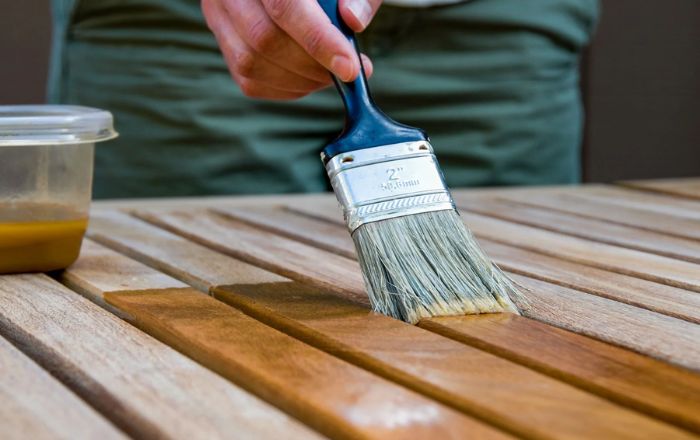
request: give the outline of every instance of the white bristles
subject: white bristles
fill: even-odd
[[[505,312],[519,313],[514,301],[521,295],[514,284],[483,252],[471,233],[465,226],[457,212],[452,209],[398,217],[364,224],[354,231],[353,237],[371,303],[375,311],[415,324],[423,317]]]

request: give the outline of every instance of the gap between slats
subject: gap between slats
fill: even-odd
[[[191,288],[181,288],[179,282],[111,250],[87,241],[83,256],[63,274],[62,279],[90,299],[98,298],[125,313],[135,325],[232,381],[246,388],[327,435],[339,438],[459,438],[461,432],[471,432],[477,437],[504,438],[500,432],[423,396],[309,346],[254,319],[227,305]],[[145,290],[131,290],[143,286],[142,276],[165,281]],[[519,429],[518,434],[542,439],[535,429]],[[114,269],[125,282],[116,287],[111,274]],[[501,423],[500,428],[514,429]],[[270,273],[272,280],[281,278]]]
[[[0,337],[0,429],[3,440],[18,440],[22,439],[43,440],[61,439],[89,440],[99,438],[105,440],[127,438],[124,434],[69,389],[3,337]]]
[[[629,187],[634,189],[656,193],[660,193],[672,197],[685,198],[695,200],[700,200],[700,178],[696,177],[691,177],[687,178],[679,178],[667,179],[647,180],[625,181],[616,182],[616,184],[625,187]]]
[[[524,278],[526,288],[531,285],[539,290],[530,294],[545,295],[532,304],[540,306],[525,311],[537,319],[571,329],[694,369],[700,370],[700,353],[694,350],[696,343],[695,337],[700,338],[700,326],[623,304],[564,288],[556,289],[551,285]],[[305,283],[310,283],[353,298],[366,301],[361,274],[356,262],[330,253],[326,253],[293,240],[283,240],[263,241],[263,248],[256,228],[231,219],[205,212],[170,212],[155,216],[142,213],[144,218],[215,249]],[[637,332],[627,333],[620,332],[621,325],[637,328],[639,319],[656,327],[656,338],[642,337]],[[588,321],[594,316],[600,318],[615,316],[615,324],[611,327],[618,334],[613,337],[606,333],[607,329],[594,326]],[[221,244],[221,240],[231,240],[236,243],[234,247]],[[579,312],[573,308],[573,304],[590,306]],[[664,343],[650,342],[662,336],[667,339]],[[557,313],[556,307],[566,310],[572,315]],[[682,332],[672,331],[672,326],[682,328]],[[584,319],[582,314],[593,314]],[[498,225],[499,230],[506,225]]]
[[[145,263],[167,272],[176,277],[187,277],[182,279],[188,282],[197,284],[200,288],[206,284],[199,275],[190,277],[183,273],[182,269],[174,266],[172,262],[168,263],[148,255],[148,254],[134,249],[124,244],[119,244],[119,237],[111,238],[104,231],[100,234],[91,233],[92,237],[99,240],[104,244],[108,245],[119,251],[136,258]],[[634,407],[671,421],[683,424],[687,427],[693,427],[696,431],[700,425],[694,424],[699,422],[683,422],[666,412],[648,408],[644,402],[639,402],[631,404],[628,398],[617,395],[604,392],[600,386],[585,380],[579,382],[571,380],[575,385],[587,390],[595,392],[620,403],[629,404]],[[551,368],[548,369],[541,366],[533,366],[533,362],[529,361],[525,362],[522,357],[507,355],[508,358],[524,364],[541,371],[559,378],[566,377],[571,379],[571,375]],[[180,238],[180,239],[194,247],[200,246]],[[157,231],[161,230],[149,225],[148,228]],[[205,248],[199,248],[204,250],[208,253],[215,252]],[[504,351],[493,350],[503,356]],[[607,346],[612,350],[621,350],[611,346]],[[161,258],[168,258],[167,254],[162,254]],[[577,338],[584,338],[586,337],[575,335]],[[162,234],[169,234],[163,230]],[[603,343],[597,342],[596,343],[605,346]],[[141,223],[134,219],[133,222]],[[649,362],[657,362],[649,359]]]
[[[178,438],[203,439],[230,438],[231,426],[237,426],[239,439],[271,438],[281,431],[294,438],[309,438],[313,432],[274,408],[229,383],[220,377],[112,315],[48,276],[41,274],[0,276],[0,332],[18,347],[126,433],[136,438]]]
[[[603,220],[576,215],[572,212],[560,211],[541,206],[525,200],[515,200],[508,198],[470,198],[468,211],[503,220],[588,240],[659,255],[695,263],[700,263],[700,241],[693,240],[609,222]]]
[[[700,295],[694,292],[597,268],[563,260],[479,237],[482,245],[501,267],[511,272],[599,296],[695,323],[700,323]],[[264,230],[291,238],[312,246],[352,259],[356,259],[354,246],[343,226],[294,211],[283,211],[272,209],[237,208],[218,210],[223,214]]]

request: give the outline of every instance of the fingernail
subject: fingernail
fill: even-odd
[[[371,19],[372,11],[370,4],[365,0],[350,0],[347,7],[356,19],[361,23],[363,28],[367,27]]]
[[[352,74],[353,66],[352,62],[348,57],[340,55],[335,55],[331,60],[331,71],[343,81],[347,82],[353,79],[351,76]]]

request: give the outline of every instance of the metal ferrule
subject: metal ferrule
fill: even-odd
[[[402,216],[434,211],[456,209],[431,146],[427,141],[416,141],[375,147],[339,154],[326,163],[326,170],[338,201],[343,208],[345,220],[351,233],[363,224]]]

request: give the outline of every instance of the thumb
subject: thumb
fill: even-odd
[[[382,2],[382,0],[339,0],[339,7],[340,13],[345,23],[355,32],[361,32],[368,26]]]

